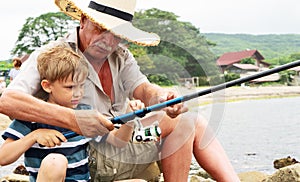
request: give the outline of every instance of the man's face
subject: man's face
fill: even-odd
[[[107,58],[107,56],[111,54],[116,48],[119,43],[120,43],[121,39],[117,37],[113,34],[110,32],[103,29],[97,25],[93,23],[87,19],[84,20],[86,21],[81,22],[83,29],[82,27],[82,31],[84,38],[84,40],[81,36],[81,41],[85,41],[82,43],[86,44],[85,47],[84,54],[88,56],[88,57],[95,58],[102,60]]]

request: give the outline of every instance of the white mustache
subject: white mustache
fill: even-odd
[[[101,42],[97,42],[93,45],[95,45],[105,50],[110,52],[111,50],[112,52],[112,47],[108,46]]]

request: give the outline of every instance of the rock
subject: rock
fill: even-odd
[[[29,176],[25,175],[15,174],[11,174],[9,175],[4,177],[0,179],[1,182],[29,182]]]
[[[209,173],[208,174],[205,170],[201,170],[196,174],[194,175],[199,176],[205,179],[212,179],[212,178]]]
[[[12,174],[6,176],[0,179],[0,182],[29,182],[29,173],[23,165],[18,165],[20,166],[16,167]]]
[[[25,175],[29,175],[29,173],[26,169],[25,166],[21,165],[18,166],[18,168],[17,166],[13,172],[15,174]]]
[[[243,172],[238,174],[239,178],[240,178],[241,182],[260,182],[268,177],[269,175],[266,174],[258,171],[250,171],[248,172]]]
[[[264,180],[262,181],[265,182],[300,182],[300,163],[298,163],[296,164],[290,165],[279,169],[273,174]]]
[[[294,164],[298,163],[300,162],[295,159],[296,158],[291,158],[289,155],[287,158],[278,159],[273,162],[274,168],[276,169],[280,169],[280,168],[288,166]]]

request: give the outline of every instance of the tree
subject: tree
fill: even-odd
[[[206,76],[214,75],[217,73],[215,65],[215,56],[208,48],[214,44],[207,41],[205,37],[200,33],[199,29],[192,25],[191,23],[179,21],[177,16],[173,13],[164,11],[154,8],[141,11],[135,13],[133,24],[137,27],[148,32],[155,32],[161,37],[161,41],[159,45],[155,47],[145,47],[147,53],[153,61],[155,66],[154,70],[149,70],[150,74],[157,73],[163,73],[168,76],[173,75],[172,80],[179,77]]]
[[[289,56],[289,58],[291,61],[300,60],[300,52],[296,52],[298,53],[294,53]]]
[[[147,54],[146,49],[143,48],[143,47],[133,44],[131,44],[129,49],[135,58],[137,58],[137,60],[141,69],[142,72],[148,72],[153,69],[155,68],[154,62],[153,62]]]
[[[17,46],[12,50],[12,54],[20,56],[24,54],[29,54],[39,47],[48,43],[49,41],[54,40],[65,35],[69,30],[79,24],[68,16],[61,12],[54,13],[50,12],[50,13],[43,14],[36,18],[30,17],[26,19],[26,23],[23,26],[21,30],[15,45]]]

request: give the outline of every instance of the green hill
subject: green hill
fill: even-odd
[[[215,47],[211,48],[211,51],[218,56],[219,56],[226,52],[231,52],[240,51],[248,49],[256,49],[267,59],[277,58],[287,56],[294,53],[300,53],[300,34],[271,34],[263,35],[241,34],[232,34],[210,33],[204,33],[204,35],[210,42],[216,43]]]

